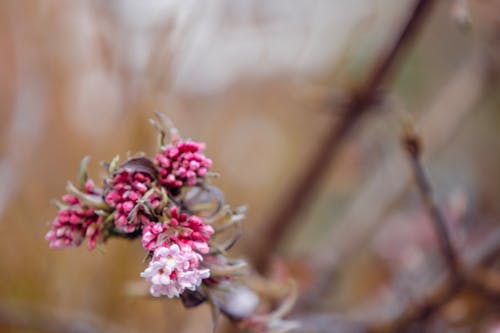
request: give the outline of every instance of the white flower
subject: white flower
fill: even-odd
[[[177,297],[186,289],[193,290],[201,284],[202,280],[209,277],[210,273],[209,269],[199,269],[200,263],[203,259],[201,255],[193,251],[191,247],[186,246],[181,248],[176,243],[167,247],[163,246],[158,248],[154,251],[153,258],[146,269],[141,274],[147,281],[151,283],[150,292],[152,296],[158,297],[164,295],[170,298]]]

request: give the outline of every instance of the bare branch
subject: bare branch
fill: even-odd
[[[407,153],[416,184],[429,213],[438,239],[440,248],[448,266],[449,272],[451,277],[458,275],[460,269],[456,253],[453,247],[447,228],[446,221],[444,216],[437,206],[429,179],[425,170],[421,162],[422,144],[420,138],[411,124],[409,124],[403,135],[402,143]]]
[[[312,290],[301,300],[302,306],[309,307],[314,301],[330,284],[339,268],[361,249],[368,241],[373,234],[374,230],[384,222],[383,217],[406,190],[411,181],[411,171],[406,166],[406,160],[399,150],[397,150],[372,172],[372,177],[364,184],[347,210],[336,223],[310,255],[314,260],[314,266],[322,269],[321,274],[314,274],[319,277]],[[423,156],[430,157],[439,152],[456,132],[469,114],[474,110],[474,106],[484,93],[486,79],[485,70],[487,63],[482,56],[474,55],[450,78],[442,90],[437,93],[437,98],[429,104],[428,109],[417,122],[417,127],[421,129],[422,136],[427,144]],[[399,181],[389,181],[396,178]]]
[[[392,44],[380,57],[365,85],[353,93],[350,101],[343,110],[344,117],[338,122],[333,118],[329,131],[309,165],[294,187],[286,197],[280,207],[265,225],[270,227],[262,235],[263,239],[253,258],[257,269],[263,270],[267,264],[270,256],[279,245],[286,232],[295,221],[297,216],[307,204],[311,196],[317,188],[330,163],[337,154],[342,141],[361,117],[369,110],[377,96],[383,82],[394,69],[402,53],[412,41],[430,9],[436,1],[432,0],[417,0],[407,20],[402,27],[401,31]]]

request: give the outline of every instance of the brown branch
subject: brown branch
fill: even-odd
[[[421,162],[422,145],[420,137],[416,133],[411,123],[405,130],[402,140],[403,147],[407,153],[416,184],[423,200],[427,208],[437,236],[440,249],[446,262],[448,269],[448,279],[443,283],[430,295],[422,300],[415,306],[410,306],[392,321],[372,328],[369,332],[376,332],[380,333],[391,332],[402,332],[416,323],[424,321],[435,313],[439,309],[450,301],[463,288],[467,281],[449,236],[444,216],[439,209],[435,201],[432,186]]]
[[[470,287],[474,290],[480,294],[485,298],[494,302],[495,304],[500,305],[500,274],[493,269],[489,268],[479,267],[473,271],[469,274],[467,282]]]
[[[422,198],[429,212],[438,240],[441,251],[445,259],[448,269],[448,278],[427,297],[422,300],[415,306],[410,306],[394,320],[371,329],[370,332],[376,332],[380,333],[404,331],[416,323],[424,321],[433,315],[459,293],[462,289],[469,288],[477,292],[481,295],[496,302],[500,299],[499,284],[499,277],[495,272],[481,268],[478,264],[467,270],[461,263],[451,241],[444,216],[439,209],[435,201],[431,184],[421,161],[421,154],[422,150],[420,137],[415,132],[411,124],[405,131],[402,142],[407,153],[416,183]]]
[[[402,312],[394,318],[383,323],[367,322],[366,325],[367,329],[365,333],[388,333],[405,332],[416,324],[421,323],[430,318],[455,297],[457,297],[460,291],[467,289],[474,291],[479,295],[497,305],[500,304],[499,276],[495,272],[487,270],[482,270],[481,267],[489,257],[491,250],[498,251],[500,244],[497,239],[500,234],[500,230],[498,230],[484,240],[484,244],[480,244],[478,249],[474,249],[473,254],[465,258],[462,272],[458,271],[455,276],[450,276],[442,281],[433,289],[427,292],[423,291],[420,293],[428,293],[416,304],[411,303],[402,306]]]
[[[489,300],[494,304],[500,304],[500,275],[491,269],[483,268],[484,264],[492,258],[492,253],[498,253],[500,248],[498,240],[500,236],[500,230],[490,233],[486,239],[471,253],[464,253],[464,259],[463,264],[459,263],[457,254],[453,248],[447,231],[444,218],[433,198],[432,187],[420,160],[421,149],[418,137],[410,129],[404,137],[404,145],[408,153],[418,188],[433,220],[434,225],[440,244],[442,253],[446,259],[449,271],[447,279],[443,280],[416,304],[408,302],[399,315],[392,319],[381,323],[374,320],[359,322],[351,332],[376,333],[405,332],[435,315],[439,310],[457,296],[461,290],[468,289]]]
[[[453,247],[447,228],[445,217],[439,209],[436,203],[431,185],[428,177],[421,162],[422,143],[420,138],[416,133],[412,125],[409,125],[403,136],[402,143],[407,153],[416,184],[423,200],[427,208],[437,236],[440,249],[446,261],[451,278],[458,276],[460,269],[456,253]]]
[[[316,258],[317,266],[322,268],[321,277],[322,283],[316,282],[312,293],[308,293],[304,303],[306,307],[317,298],[315,291],[325,292],[338,269],[368,241],[371,232],[382,222],[383,216],[405,189],[411,175],[403,165],[404,160],[399,157],[389,161],[380,167],[363,189],[340,222],[328,233],[332,236],[325,237],[326,241],[318,247],[311,257]],[[489,265],[498,258],[500,251],[500,230],[494,230],[477,246],[467,247],[468,251],[461,254],[463,264],[465,268],[464,278],[455,279],[455,284],[451,284],[444,279],[429,290],[423,290],[417,295],[428,294],[416,303],[390,305],[402,312],[381,324],[379,320],[373,320],[384,316],[376,315],[366,318],[366,310],[363,311],[364,323],[357,332],[400,332],[413,326],[417,322],[428,318],[454,297],[457,291],[466,286],[494,304],[500,304],[498,275],[490,270],[478,276],[477,270]],[[438,96],[419,123],[428,142],[433,143],[425,154],[433,155],[446,143],[481,96],[490,91],[491,83],[488,75],[491,62],[480,54],[472,57],[466,66],[461,67]],[[387,181],[388,177],[402,179],[401,184]],[[442,121],[435,120],[447,119],[448,126],[442,128]],[[380,302],[375,301],[378,311],[383,311]],[[330,270],[325,275],[325,266]],[[322,252],[328,256],[321,256]]]
[[[459,291],[465,288],[469,288],[498,305],[497,294],[491,294],[491,289],[486,290],[482,289],[485,284],[477,285],[471,284],[471,279],[460,278],[451,283],[442,276],[438,276],[432,286],[426,290],[422,289],[413,291],[414,295],[425,295],[417,302],[406,302],[390,306],[400,311],[383,322],[379,319],[387,316],[383,301],[375,299],[371,303],[376,304],[373,312],[369,309],[362,309],[350,312],[346,315],[326,313],[322,314],[314,313],[296,313],[291,319],[304,324],[299,331],[329,332],[334,330],[329,327],[339,328],[338,332],[351,333],[378,333],[405,332],[411,327],[428,319],[456,296]],[[466,252],[462,253],[464,272],[468,272],[467,276],[482,274],[483,282],[492,287],[498,288],[498,276],[490,271],[478,273],[481,268],[491,257],[491,253],[498,253],[500,249],[500,228],[488,233],[482,243],[469,245]]]
[[[372,73],[362,88],[354,92],[350,101],[342,111],[343,116],[339,122],[332,120],[331,128],[321,144],[319,149],[294,187],[286,197],[280,207],[265,225],[270,227],[262,234],[263,239],[260,246],[254,252],[254,262],[258,270],[264,270],[270,256],[276,249],[286,234],[285,230],[290,229],[298,214],[302,211],[317,188],[330,163],[337,154],[342,141],[357,122],[369,109],[376,98],[382,83],[394,69],[402,53],[412,41],[430,9],[436,1],[432,0],[417,0],[415,5],[397,37],[385,53],[381,55]]]
[[[363,248],[363,244],[367,244],[376,229],[385,221],[383,217],[393,207],[395,202],[401,198],[411,181],[411,172],[403,155],[397,150],[372,171],[372,175],[362,187],[349,207],[343,215],[330,230],[324,233],[328,235],[310,252],[310,257],[315,259],[313,269],[318,270],[317,279],[313,286],[302,298],[299,305],[302,309],[313,307],[318,299],[331,284],[339,269]],[[423,153],[427,158],[436,155],[461,127],[468,115],[475,109],[474,105],[485,95],[487,78],[486,71],[488,63],[482,54],[475,54],[450,77],[447,84],[437,93],[437,97],[426,107],[426,111],[417,122],[417,127],[422,129],[422,136],[426,138],[426,149]],[[486,253],[493,253],[488,249]],[[393,179],[399,179],[396,183]],[[446,122],[446,126],[441,125]]]

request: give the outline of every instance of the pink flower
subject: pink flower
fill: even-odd
[[[178,212],[178,207],[175,206],[170,209],[170,214],[171,218],[170,223],[173,226],[179,226],[179,232],[177,237],[180,242],[202,253],[208,253],[209,249],[208,242],[211,236],[214,232],[214,229],[209,225],[204,223],[202,219],[196,216]]]
[[[128,170],[123,170],[115,175],[111,183],[111,190],[105,197],[105,202],[112,207],[116,208],[115,217],[115,225],[118,229],[128,233],[133,232],[142,225],[147,224],[151,222],[143,207],[139,208],[136,214],[129,219],[130,215],[140,199],[142,199],[148,190],[151,189],[153,180],[148,174],[141,172],[132,172]],[[153,208],[159,207],[160,199],[158,194],[152,193],[146,198],[150,203]]]
[[[160,246],[164,245],[167,240],[168,240],[167,231],[172,230],[167,223],[152,223],[144,227],[143,231],[142,240],[142,244],[145,249],[149,251],[153,251]]]
[[[49,243],[49,247],[52,249],[60,249],[70,247],[79,246],[82,242],[84,238],[84,235],[82,226],[60,221],[57,218],[53,223],[50,231],[46,234],[45,238]]]
[[[170,220],[165,223],[152,223],[143,228],[142,245],[146,250],[153,251],[160,246],[167,246],[170,244],[176,243],[183,247],[188,246],[197,251],[204,254],[209,252],[209,247],[208,242],[211,236],[214,232],[213,228],[209,225],[204,223],[202,219],[198,217],[184,213],[179,213],[179,208],[175,206],[170,208]]]
[[[151,295],[157,297],[164,295],[170,298],[177,297],[184,292],[185,289],[194,290],[201,284],[202,280],[209,277],[210,273],[209,269],[200,269],[200,264],[203,259],[201,255],[195,252],[189,247],[179,247],[176,243],[167,247],[158,247],[154,252],[153,258],[146,269],[140,274],[151,284],[150,291]]]
[[[173,145],[168,145],[161,150],[163,151],[155,156],[155,163],[159,166],[160,180],[163,185],[172,188],[178,188],[184,185],[195,185],[198,177],[204,177],[213,162],[202,153],[205,148],[205,144],[187,140],[189,141],[179,141]]]
[[[45,237],[49,242],[50,249],[59,249],[68,247],[79,246],[85,237],[89,237],[88,249],[92,249],[96,246],[97,240],[101,233],[102,225],[103,221],[102,217],[97,215],[93,209],[83,206],[79,199],[73,195],[65,195],[62,202],[67,203],[69,207],[59,210],[56,218],[53,222],[50,230]],[[86,192],[90,193],[91,189]]]

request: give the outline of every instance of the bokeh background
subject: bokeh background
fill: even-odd
[[[414,1],[384,0],[268,0],[56,1],[2,0],[0,4],[0,332],[58,331],[45,318],[69,318],[74,325],[94,325],[106,331],[135,332],[210,332],[210,313],[206,306],[186,311],[179,302],[126,295],[127,285],[138,278],[144,267],[141,243],[113,239],[103,249],[89,252],[84,247],[62,251],[50,251],[44,236],[57,211],[51,200],[63,194],[67,180],[76,180],[80,158],[91,155],[90,171],[96,179],[102,172],[99,161],[140,151],[154,153],[156,134],[148,122],[156,110],[170,116],[183,135],[207,143],[207,152],[221,176],[216,182],[230,204],[249,206],[243,236],[232,253],[252,260],[252,251],[259,247],[269,219],[315,154],[333,119],[344,116],[336,110],[352,89],[365,81],[376,58],[397,33]],[[414,301],[443,267],[433,231],[413,185],[399,143],[402,118],[412,115],[424,135],[425,158],[439,202],[449,218],[452,236],[458,248],[470,251],[500,225],[500,103],[497,79],[500,28],[500,2],[495,0],[439,1],[389,84],[386,98],[351,131],[305,211],[298,212],[297,222],[282,231],[285,238],[269,256],[298,281],[300,290],[307,293],[317,275],[327,274],[329,259],[339,254],[347,257],[338,277],[313,302],[315,311],[362,317],[372,315],[372,307],[384,308],[405,299]],[[454,300],[430,326],[438,332],[498,332],[500,326],[499,307],[465,295]],[[396,296],[387,291],[395,275],[402,281]],[[313,258],[323,258],[324,271],[308,267]],[[304,331],[320,332],[318,326]]]

